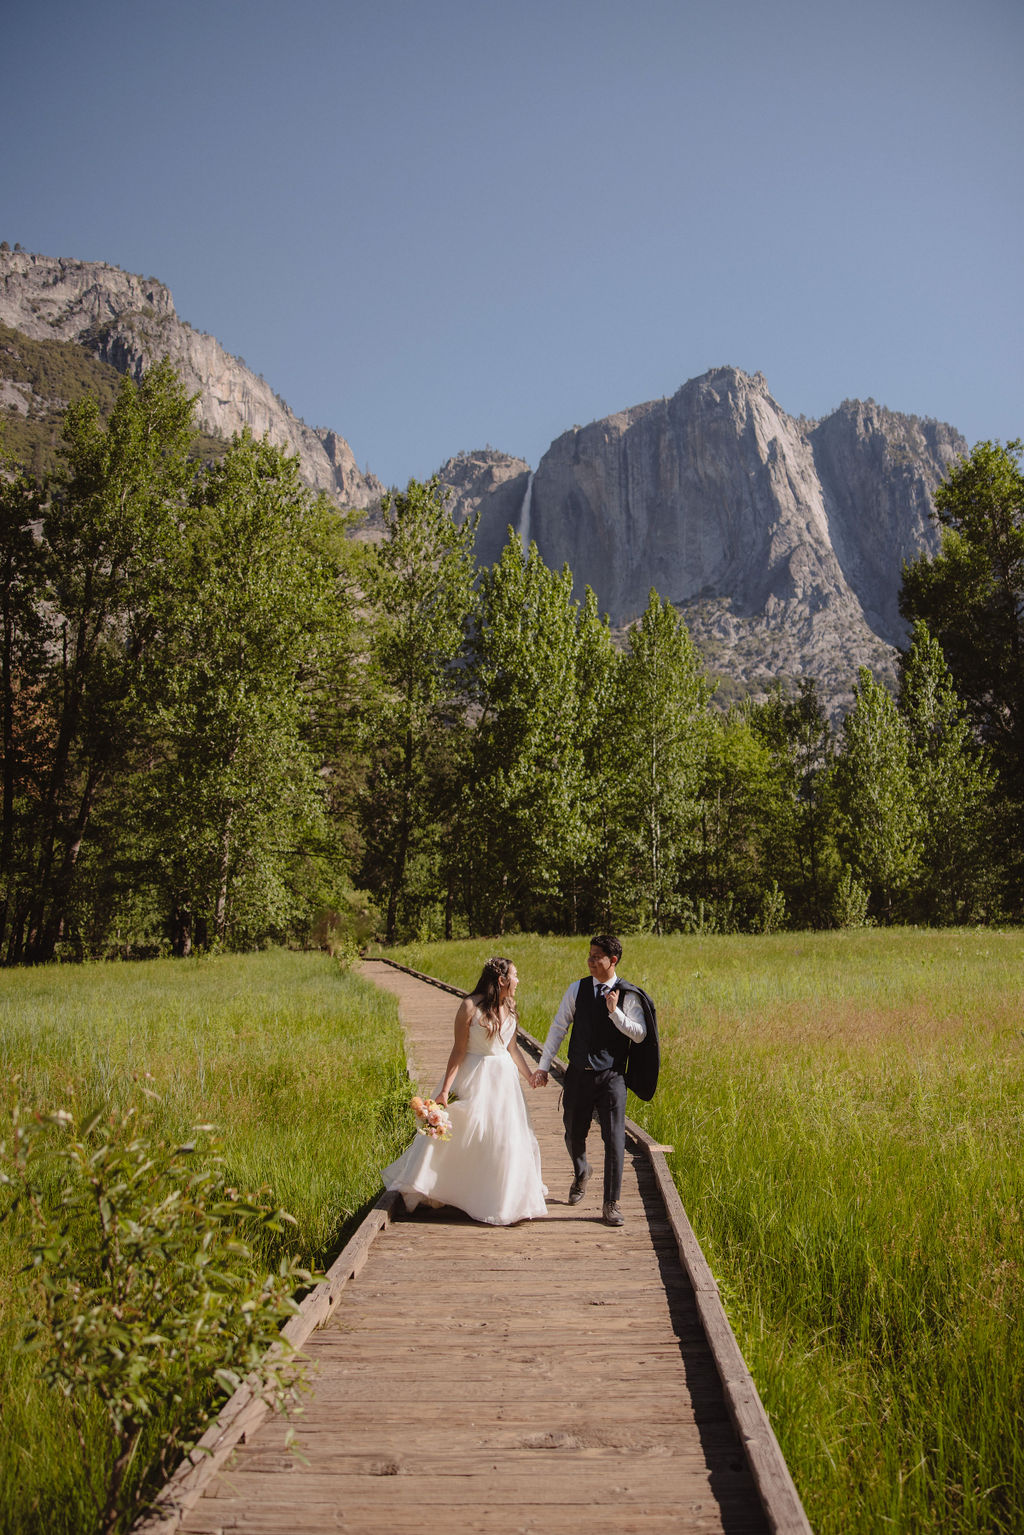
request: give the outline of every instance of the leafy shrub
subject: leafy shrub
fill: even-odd
[[[767,935],[784,929],[787,917],[787,909],[785,897],[777,881],[773,879],[770,888],[764,891],[762,896],[760,914],[756,930]]]
[[[832,903],[832,914],[834,925],[840,929],[862,927],[871,925],[868,915],[869,891],[855,879],[851,866],[847,864],[837,884]]]
[[[280,1325],[297,1310],[293,1292],[314,1277],[292,1259],[282,1258],[276,1272],[259,1274],[249,1242],[261,1231],[277,1231],[293,1218],[271,1204],[266,1188],[253,1199],[228,1186],[210,1126],[196,1126],[196,1140],[178,1146],[147,1134],[134,1107],[112,1118],[93,1111],[77,1128],[68,1112],[29,1116],[16,1105],[10,1142],[0,1144],[0,1187],[6,1200],[0,1218],[26,1219],[30,1225],[29,1316],[21,1346],[43,1353],[43,1377],[71,1406],[100,1531],[125,1529],[204,1430],[222,1397],[246,1380],[275,1407],[290,1407],[302,1378],[290,1348],[279,1337]],[[157,1416],[172,1426],[157,1431]]]

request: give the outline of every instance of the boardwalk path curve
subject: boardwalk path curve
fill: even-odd
[[[719,1304],[716,1291],[686,1223],[689,1277],[680,1258],[682,1207],[667,1210],[656,1180],[656,1158],[628,1139],[621,1230],[600,1223],[600,1142],[594,1128],[597,1172],[580,1206],[565,1203],[572,1170],[562,1140],[557,1084],[527,1093],[550,1192],[548,1219],[508,1228],[481,1227],[452,1210],[422,1211],[390,1221],[386,1201],[354,1263],[345,1263],[344,1288],[325,1323],[304,1342],[315,1376],[303,1413],[293,1423],[302,1460],[288,1451],[281,1419],[259,1416],[217,1474],[198,1463],[204,1490],[187,1513],[162,1524],[200,1535],[226,1531],[289,1535],[338,1530],[376,1535],[436,1525],[458,1535],[543,1531],[547,1535],[617,1535],[688,1531],[809,1535],[809,1527]],[[366,962],[363,975],[398,995],[411,1075],[427,1093],[437,1084],[450,1048],[456,998],[383,962]]]

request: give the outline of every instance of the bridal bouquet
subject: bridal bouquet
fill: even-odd
[[[425,1100],[418,1096],[413,1096],[410,1104],[417,1121],[417,1133],[425,1135],[433,1139],[446,1140],[450,1139],[451,1128],[449,1114],[445,1108],[432,1099]]]

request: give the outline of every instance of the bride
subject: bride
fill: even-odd
[[[453,1047],[435,1101],[448,1107],[451,1123],[450,1140],[441,1140],[418,1134],[404,1154],[382,1172],[386,1188],[401,1191],[407,1210],[414,1210],[421,1201],[455,1206],[480,1221],[501,1226],[546,1215],[546,1189],[542,1181],[539,1149],[516,1073],[529,1081],[533,1071],[516,1042],[515,992],[519,981],[514,963],[501,957],[488,960],[473,992],[461,1003],[455,1018]]]

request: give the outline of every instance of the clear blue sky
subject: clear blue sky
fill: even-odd
[[[6,0],[0,29],[5,135],[0,164],[0,237],[46,254],[103,260],[167,283],[181,317],[245,358],[311,424],[336,428],[361,462],[391,484],[429,475],[449,454],[489,444],[536,463],[551,439],[574,424],[674,391],[687,379],[722,363],[762,372],[785,410],[819,417],[850,396],[953,422],[970,439],[1024,435],[1024,217],[1024,7],[1019,0],[464,0],[60,0],[45,5]]]

